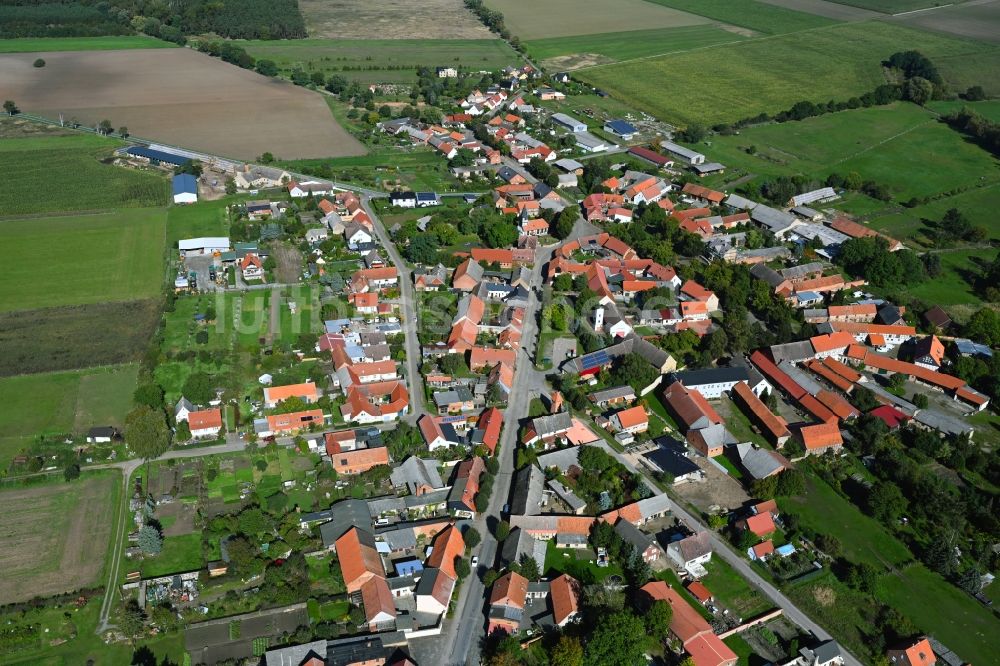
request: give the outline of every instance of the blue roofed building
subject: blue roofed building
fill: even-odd
[[[632,139],[638,132],[637,128],[623,120],[618,119],[606,121],[604,125],[604,131],[608,132],[626,140]]]
[[[196,178],[190,174],[179,174],[173,176],[172,185],[173,200],[175,204],[188,204],[197,202],[198,196],[198,188]]]
[[[183,166],[191,162],[190,158],[142,146],[135,146],[128,148],[125,152],[132,157],[146,161],[153,165],[158,165]]]

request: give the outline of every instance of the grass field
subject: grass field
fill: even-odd
[[[121,143],[116,140],[89,135],[71,135],[0,140],[0,172],[4,173],[5,182],[0,191],[0,215],[6,216],[64,211],[78,211],[163,205],[168,201],[169,181],[161,175],[127,169],[103,163]]]
[[[794,32],[834,24],[832,20],[811,14],[752,0],[649,0],[656,4],[701,15],[714,20],[748,29],[765,34],[778,34]]]
[[[158,555],[145,559],[142,563],[140,569],[144,577],[159,576],[201,569],[204,565],[201,547],[201,534],[199,533],[166,537],[163,542],[163,549]]]
[[[598,0],[543,0],[537,3],[527,3],[520,0],[487,0],[486,5],[503,13],[507,29],[523,41],[574,35],[590,35],[602,32],[619,32],[706,24],[708,20],[695,14],[640,0],[618,0],[612,4]]]
[[[971,286],[983,271],[983,263],[988,263],[996,254],[996,250],[960,250],[940,253],[942,272],[940,276],[908,288],[909,294],[928,303],[938,304],[943,307],[959,305],[978,305],[982,302]]]
[[[237,42],[256,58],[273,60],[283,72],[289,73],[297,67],[309,72],[321,71],[328,75],[334,73],[340,74],[351,80],[366,82],[414,82],[418,68],[448,66],[476,71],[481,70],[496,70],[519,64],[522,58],[502,39],[382,39],[360,40],[325,39],[305,39],[301,40],[258,40]]]
[[[0,582],[0,598],[9,603],[71,591],[97,583],[103,567],[121,484],[115,472],[106,472],[85,475],[72,483],[57,482],[0,491],[0,531],[4,536],[0,550],[0,563],[5,573]]]
[[[45,38],[20,38],[0,40],[0,53],[74,51],[107,50],[166,48],[176,48],[176,44],[146,36],[108,36],[104,37],[67,37]]]
[[[708,573],[701,581],[709,590],[715,598],[727,608],[746,618],[752,617],[773,608],[768,599],[755,589],[727,563],[720,558],[714,558],[704,565]]]
[[[0,221],[0,262],[4,267],[5,275],[0,291],[0,311],[6,311],[100,302],[134,300],[153,296],[160,292],[163,279],[163,251],[166,217],[164,209],[138,209],[111,213],[32,219],[12,219]]]
[[[172,252],[177,251],[177,241],[181,239],[192,238],[203,236],[228,236],[228,222],[226,214],[226,206],[246,197],[227,197],[222,199],[210,201],[200,201],[194,204],[179,206],[171,206],[167,212],[167,230],[166,234],[168,249]]]
[[[80,431],[95,425],[122,425],[125,416],[132,406],[132,395],[135,389],[138,367],[134,365],[76,371],[33,374],[0,378],[0,403],[6,406],[0,413],[0,431],[7,437],[29,437],[41,434],[59,434]]]
[[[1000,633],[1000,621],[991,612],[966,593],[953,586],[921,564],[915,564],[903,570],[900,574],[887,576],[882,585],[881,597],[924,631],[931,633],[957,653],[963,660],[975,664],[996,663],[996,638]]]
[[[535,60],[544,61],[554,67],[571,69],[588,64],[618,61],[684,51],[716,44],[739,41],[745,37],[714,25],[696,25],[683,27],[604,33],[534,40],[526,44],[530,56]]]
[[[950,34],[961,38],[974,39],[996,43],[1000,42],[1000,6],[993,2],[961,2],[950,3],[931,12],[911,12],[901,16],[896,16],[891,20],[913,27],[925,30]],[[913,0],[913,4],[921,3],[921,0]],[[922,0],[929,6],[930,0]],[[890,4],[897,4],[891,0]]]
[[[880,62],[896,51],[912,48],[913,43],[920,43],[922,52],[937,62],[948,82],[957,88],[962,84],[951,75],[960,68],[963,81],[974,80],[988,88],[1000,86],[1000,50],[982,43],[954,39],[879,22],[839,24],[801,34],[789,34],[621,64],[601,65],[577,71],[575,76],[670,122],[714,124],[753,116],[761,112],[777,113],[806,98],[814,101],[843,100],[868,91],[885,82]],[[707,74],[718,85],[706,85]]]
[[[832,0],[841,4],[860,7],[884,13],[892,14],[930,7],[937,6],[943,4],[935,0]]]
[[[893,105],[833,113],[802,121],[758,126],[742,130],[739,135],[713,137],[711,149],[713,158],[751,173],[773,175],[793,173],[825,178],[831,172],[845,174],[856,170],[864,178],[888,185],[897,200],[941,194],[965,186],[972,186],[1000,178],[996,159],[937,120],[933,113],[910,103],[899,102]],[[749,146],[756,148],[753,156],[747,153]]]
[[[978,102],[969,102],[962,100],[950,100],[946,101],[933,101],[928,103],[927,107],[932,110],[943,115],[958,111],[964,108],[968,108],[995,122],[1000,122],[1000,100],[990,100]]]
[[[974,224],[984,226],[988,231],[990,237],[996,239],[1000,238],[1000,225],[994,212],[1000,208],[1000,183],[992,183],[962,193],[899,212],[883,215],[873,215],[869,222],[872,227],[900,239],[911,239],[922,244],[924,226],[923,220],[940,221],[949,208],[958,208]]]

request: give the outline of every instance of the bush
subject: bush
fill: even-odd
[[[44,59],[40,58],[38,58],[33,62],[33,66],[36,68],[40,68],[45,67],[46,63]]]

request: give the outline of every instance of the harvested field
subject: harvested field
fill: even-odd
[[[0,313],[0,347],[5,351],[0,356],[0,377],[13,375],[76,369],[104,365],[133,362],[139,360],[146,349],[159,321],[161,303],[155,299],[150,300],[101,303],[78,306],[58,307]]]
[[[496,37],[464,5],[463,0],[423,0],[419,5],[419,11],[415,11],[415,4],[410,0],[383,0],[377,3],[366,0],[299,0],[299,7],[305,19],[308,37],[351,39],[492,39]]]
[[[892,17],[892,21],[911,27],[947,34],[962,38],[968,38],[1000,44],[1000,0],[974,0],[968,3],[952,5],[922,12]]]
[[[42,218],[0,220],[0,262],[5,268],[5,276],[0,289],[0,312],[100,302],[133,300],[152,297],[160,292],[163,281],[163,260],[166,219],[165,209],[138,209],[112,213]]]
[[[618,0],[612,3],[595,0],[542,0],[538,2],[527,2],[523,0],[487,0],[487,6],[503,12],[507,29],[523,41],[575,35],[591,35],[601,33],[701,25],[710,22],[701,16],[640,0]]]
[[[336,123],[321,95],[278,79],[269,79],[189,49],[145,50],[44,53],[46,68],[31,67],[36,54],[0,54],[0,78],[5,84],[5,94],[16,100],[24,111],[56,119],[62,112],[66,118],[92,125],[108,118],[115,127],[127,126],[133,135],[233,158],[252,159],[266,151],[285,158],[329,157],[365,154],[365,148]]]
[[[5,573],[0,579],[0,599],[7,603],[48,596],[74,590],[97,583],[105,560],[120,485],[115,474],[86,475],[71,484],[62,483],[0,491],[0,534],[5,535],[0,544],[0,565]]]
[[[764,3],[839,21],[861,21],[881,17],[882,13],[860,7],[824,0],[759,0]]]

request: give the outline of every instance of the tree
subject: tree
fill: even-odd
[[[856,589],[872,594],[877,590],[880,577],[878,570],[874,567],[866,562],[856,564],[852,564],[849,569],[847,575],[847,581],[848,585]]]
[[[502,248],[511,246],[517,241],[518,235],[518,230],[513,224],[501,218],[492,218],[484,222],[481,229],[480,235],[485,244],[491,248]]]
[[[921,409],[928,408],[929,400],[926,394],[920,393],[914,393],[910,401],[917,407]]]
[[[137,639],[145,633],[146,614],[139,606],[135,599],[129,599],[124,605],[122,609],[121,615],[117,623],[118,628],[129,640],[134,647]]]
[[[537,561],[526,553],[523,553],[518,563],[520,570],[520,574],[530,581],[537,581],[540,577],[539,567]]]
[[[163,407],[164,403],[164,396],[162,388],[157,384],[152,382],[148,382],[139,385],[133,395],[133,402],[137,405],[146,405],[154,409],[159,409]]]
[[[275,156],[269,152],[265,152],[258,158],[258,162],[265,165],[274,163],[276,160]]]
[[[886,524],[893,524],[906,511],[908,503],[899,487],[891,481],[884,481],[876,484],[870,493],[868,499],[868,504],[873,517]]]
[[[119,136],[124,139],[128,137],[129,136],[129,132],[127,126],[123,126],[118,129]]]
[[[194,404],[204,404],[210,402],[215,396],[213,380],[211,376],[203,372],[195,372],[190,375],[182,386],[182,395]]]
[[[153,409],[146,405],[139,405],[130,412],[126,418],[124,430],[124,438],[130,449],[146,461],[160,456],[169,448],[170,440],[169,432],[163,412]]]
[[[455,571],[459,580],[464,580],[471,572],[470,562],[464,558],[457,558],[455,562]]]
[[[550,663],[562,666],[582,666],[584,657],[583,648],[579,638],[567,635],[562,635],[552,649]]]
[[[257,61],[255,69],[260,74],[264,76],[273,77],[278,76],[278,67],[274,61],[266,59],[262,59]]]
[[[574,206],[572,207],[567,207],[556,216],[555,221],[550,227],[550,231],[552,235],[559,239],[565,239],[571,234],[574,226],[579,217],[579,210]]]
[[[261,568],[257,555],[257,548],[250,540],[243,536],[237,536],[229,539],[226,543],[226,547],[230,557],[230,562],[233,566],[235,572],[241,575],[257,573]]]
[[[475,548],[481,541],[481,535],[477,529],[471,526],[469,526],[462,535],[466,546],[470,550]]]
[[[510,533],[511,528],[509,522],[505,521],[501,521],[497,524],[495,536],[497,541],[502,543],[507,537]]]
[[[968,101],[982,101],[988,98],[983,87],[979,85],[975,85],[968,88],[963,96]]]
[[[150,524],[146,524],[139,529],[138,536],[138,546],[146,555],[157,555],[162,551],[163,539],[159,530],[154,526]]]
[[[420,234],[411,239],[409,245],[405,248],[404,252],[407,258],[412,262],[418,264],[428,264],[432,263],[437,259],[438,249],[438,244],[435,239],[431,234]]]
[[[45,67],[46,64],[45,60],[41,58],[37,58],[33,63],[33,67],[37,68],[41,68]]]
[[[10,100],[6,100],[3,104],[3,109],[9,116],[13,116],[20,112],[14,101]]]
[[[114,128],[110,120],[105,119],[99,122],[98,128],[98,132],[106,136],[112,133]]]
[[[240,532],[249,536],[255,536],[271,529],[270,522],[259,508],[249,508],[240,512],[238,516],[238,525]]]
[[[992,346],[1000,346],[1000,314],[993,310],[988,308],[983,308],[974,313],[965,327],[964,332],[966,336],[975,341]]]
[[[934,90],[934,84],[930,81],[921,77],[914,77],[906,81],[903,87],[903,95],[905,99],[921,106],[925,105],[932,97]]]
[[[834,536],[826,534],[821,534],[816,537],[815,541],[817,548],[832,557],[837,557],[842,551],[842,544],[839,539]]]
[[[175,440],[181,442],[186,442],[193,438],[188,421],[184,420],[177,423],[174,435]]]
[[[74,462],[67,465],[64,470],[64,479],[67,481],[71,481],[79,478],[81,472],[79,464]]]
[[[641,619],[626,610],[602,616],[599,620],[586,646],[584,663],[590,666],[632,666],[641,662],[644,651],[644,640],[646,629]]]
[[[656,600],[650,607],[645,614],[644,619],[648,633],[654,637],[661,639],[666,637],[673,615],[673,610],[668,602],[660,600]]]

